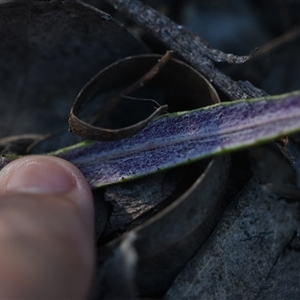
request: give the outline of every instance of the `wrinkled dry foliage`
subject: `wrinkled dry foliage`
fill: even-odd
[[[111,64],[129,56],[132,64],[124,69],[119,66],[112,68],[97,100],[108,100],[137,80],[153,66],[145,60],[138,62],[136,55],[154,53],[164,54],[166,50],[176,50],[175,56],[204,74],[216,88],[222,100],[287,92],[299,88],[299,3],[290,1],[271,3],[267,1],[144,1],[175,20],[175,24],[157,15],[160,21],[155,24],[133,15],[136,1],[116,1],[87,1],[122,21],[126,26],[121,25],[107,14],[78,1],[1,1],[0,12],[1,55],[0,60],[0,97],[2,104],[0,128],[2,150],[18,154],[31,153],[42,153],[70,145],[80,139],[67,131],[67,121],[70,108],[77,94],[92,77]],[[299,284],[299,205],[295,198],[299,195],[299,147],[295,141],[285,154],[291,153],[294,157],[293,166],[275,143],[201,162],[156,174],[130,182],[111,186],[94,191],[96,212],[96,233],[98,253],[97,273],[91,297],[97,299],[120,299],[153,297],[171,299],[275,299],[295,299],[300,297]],[[135,91],[134,97],[153,99],[175,111],[204,106],[218,101],[210,83],[199,84],[199,78],[187,72],[185,66],[174,62],[165,67],[144,87]],[[137,122],[153,113],[153,103],[124,99],[99,125],[117,129]],[[187,25],[217,48],[242,55],[251,53],[259,47],[252,59],[228,56],[218,50],[212,50],[196,38],[196,45],[191,41],[195,36],[184,31],[181,24]],[[86,119],[100,104],[93,101],[85,112]],[[217,60],[234,62],[245,62],[239,65],[213,63]],[[170,39],[167,33],[173,28],[178,37]],[[122,13],[116,11],[109,3],[114,4]],[[239,80],[250,80],[254,85]],[[135,37],[127,28],[140,37]]]

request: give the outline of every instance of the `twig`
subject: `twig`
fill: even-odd
[[[153,9],[137,0],[105,0],[122,13],[135,22],[146,31],[165,44],[167,48],[173,50],[198,71],[205,75],[212,83],[231,99],[239,99],[253,97],[259,97],[267,94],[257,88],[252,88],[250,83],[247,84],[247,91],[245,91],[241,85],[215,68],[213,62],[243,63],[248,60],[251,56],[238,56],[231,54],[226,54],[218,50],[212,48],[201,38],[182,26],[177,24],[165,16]]]
[[[136,91],[142,87],[157,75],[160,71],[171,58],[173,51],[166,51],[166,54],[161,57],[158,61],[149,71],[136,81],[132,84],[121,91],[116,95],[108,101],[106,105],[102,107],[95,113],[90,122],[93,124],[98,119],[101,117],[104,118],[120,101],[125,96],[129,95]]]
[[[256,53],[254,58],[256,59],[263,55],[267,55],[271,52],[284,45],[285,44],[290,42],[300,37],[300,25],[289,30],[283,34],[261,46]]]

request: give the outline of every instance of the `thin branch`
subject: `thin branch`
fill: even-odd
[[[244,98],[264,96],[265,92],[256,88],[251,89],[251,84],[247,82],[247,91],[245,91],[241,85],[215,68],[213,62],[243,63],[248,60],[251,56],[238,56],[231,54],[226,54],[218,50],[212,48],[201,38],[182,26],[177,24],[150,7],[137,0],[105,0],[122,13],[135,22],[147,32],[165,44],[167,48],[173,50],[198,71],[205,75],[212,83],[231,99],[240,99]]]
[[[129,86],[125,88],[117,94],[111,98],[108,102],[97,110],[90,119],[90,123],[93,124],[100,118],[105,119],[109,113],[117,106],[122,99],[129,95],[133,93],[145,85],[156,76],[171,58],[174,51],[166,51],[166,54],[162,56],[154,66],[141,77]]]
[[[274,39],[259,47],[259,48],[255,55],[255,59],[259,58],[264,55],[268,55],[271,53],[270,52],[274,51],[280,47],[284,46],[287,43],[289,43],[297,39],[299,39],[300,33],[300,25],[289,30],[283,34]]]

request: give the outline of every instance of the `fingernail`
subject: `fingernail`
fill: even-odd
[[[35,159],[31,157],[29,158],[24,158],[21,160],[13,162],[6,173],[6,191],[39,193],[68,193],[76,187],[76,180],[69,171],[55,160],[47,158],[41,158]]]
[[[0,193],[14,192],[42,194],[57,194],[58,198],[62,195],[70,201],[75,203],[83,213],[83,214],[92,229],[94,214],[94,205],[92,192],[88,183],[82,173],[73,165],[67,161],[59,158],[50,156],[33,155],[21,158],[11,162],[0,171]]]

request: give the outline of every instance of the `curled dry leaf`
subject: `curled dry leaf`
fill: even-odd
[[[148,125],[158,115],[167,111],[167,105],[161,105],[152,113],[143,120],[140,120],[135,124],[116,129],[103,128],[102,126],[94,126],[83,120],[79,116],[80,112],[84,109],[88,102],[97,96],[96,100],[100,105],[99,111],[106,110],[107,105],[112,106],[111,103],[118,102],[123,95],[130,91],[142,87],[150,80],[147,85],[150,89],[160,91],[160,95],[155,95],[163,99],[164,103],[168,103],[173,111],[176,106],[183,110],[204,106],[210,104],[219,102],[218,96],[211,85],[201,75],[186,64],[180,61],[167,57],[169,51],[165,56],[153,55],[143,55],[126,58],[111,65],[100,72],[87,83],[76,98],[71,110],[69,120],[70,130],[82,137],[93,140],[108,141],[122,139],[136,134]],[[126,113],[122,109],[122,119],[126,118]],[[127,117],[135,119],[132,111]],[[201,100],[196,99],[196,95],[201,95]],[[141,104],[135,101],[135,104],[138,108]],[[149,90],[146,94],[150,101]],[[123,88],[127,85],[132,88]],[[117,96],[111,97],[114,92]],[[129,100],[124,99],[127,104]],[[136,107],[134,111],[138,111]]]

